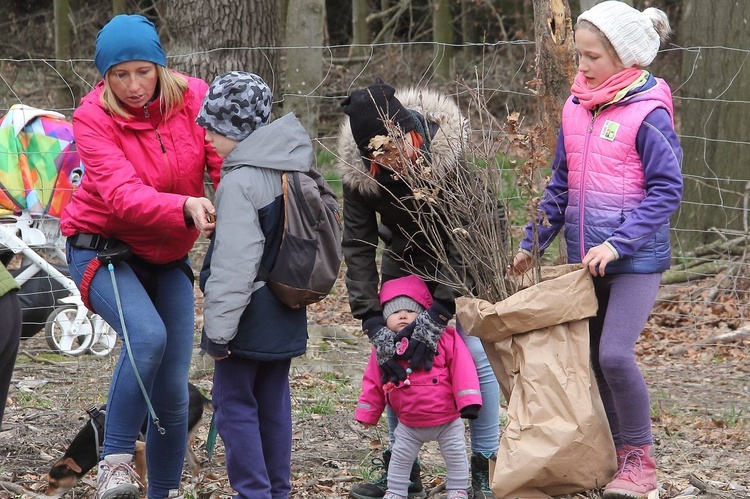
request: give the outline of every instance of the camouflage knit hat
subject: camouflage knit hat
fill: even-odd
[[[248,137],[252,132],[268,123],[271,111],[273,95],[271,90],[261,77],[251,73],[238,71],[233,71],[216,76],[204,98],[201,109],[196,121],[203,128],[234,140],[241,141]]]

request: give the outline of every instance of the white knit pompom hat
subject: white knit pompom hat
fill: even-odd
[[[576,21],[588,21],[599,29],[608,39],[625,67],[631,67],[636,65],[640,67],[648,66],[656,57],[661,41],[650,17],[642,12],[618,0],[609,0],[600,3],[582,13]]]

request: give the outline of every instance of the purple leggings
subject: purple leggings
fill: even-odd
[[[599,306],[596,317],[590,318],[590,335],[592,363],[614,441],[617,447],[624,445],[641,446],[653,443],[650,413],[650,401],[647,386],[636,361],[635,346],[650,314],[658,291],[661,274],[619,274],[593,278]]]

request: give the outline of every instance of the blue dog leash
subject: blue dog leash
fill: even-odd
[[[114,270],[114,266],[110,259],[107,263],[107,267],[110,273],[114,291],[116,303],[120,319],[123,332],[123,340],[125,344],[128,357],[138,383],[147,405],[152,420],[160,434],[165,434],[166,430],[160,426],[160,421],[156,414],[141,378],[136,366],[132,353],[128,334],[124,319],[124,314],[122,308],[119,292],[116,281]]]

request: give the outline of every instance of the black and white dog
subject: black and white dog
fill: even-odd
[[[104,423],[106,415],[106,405],[99,408],[93,407],[88,410],[90,419],[79,431],[74,438],[62,457],[55,462],[48,474],[48,485],[45,493],[47,497],[60,498],[75,486],[84,475],[98,464],[104,436]],[[203,395],[197,387],[188,382],[189,399],[188,420],[188,436],[186,458],[188,468],[195,477],[199,473],[201,463],[192,448],[193,434],[203,415],[204,408],[212,409],[211,401]],[[137,441],[134,459],[135,470],[145,483],[146,475],[145,441]],[[145,433],[148,418],[143,425],[141,432]]]

